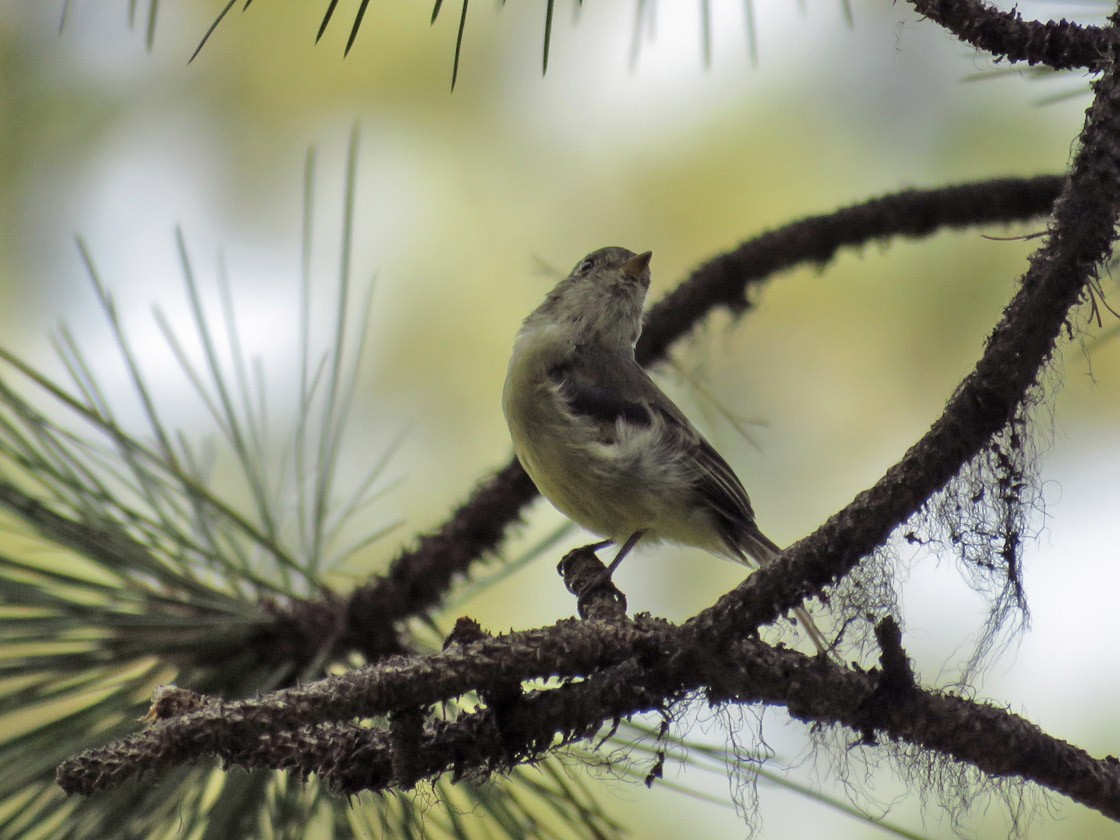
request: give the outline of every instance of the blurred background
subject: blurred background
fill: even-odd
[[[356,284],[373,283],[369,333],[347,449],[354,480],[390,450],[382,494],[365,524],[397,526],[334,572],[340,589],[384,566],[414,535],[432,527],[511,451],[498,401],[511,342],[521,320],[583,254],[606,244],[653,250],[653,301],[701,262],[769,228],[902,188],[1063,171],[1088,104],[1088,78],[1012,72],[976,54],[902,4],[855,4],[850,25],[839,2],[755,3],[756,61],[752,62],[742,3],[711,1],[710,62],[704,61],[701,3],[662,3],[636,28],[634,2],[558,3],[547,74],[541,75],[544,3],[471,4],[455,90],[450,89],[459,5],[451,3],[431,27],[425,4],[372,3],[351,51],[342,56],[357,3],[343,2],[318,45],[313,42],[326,3],[238,5],[192,62],[187,60],[225,1],[161,2],[149,51],[146,7],[129,27],[129,3],[72,2],[51,2],[0,4],[0,327],[3,345],[47,372],[61,373],[50,340],[60,321],[72,328],[110,389],[120,387],[124,421],[140,419],[74,241],[85,241],[167,413],[190,436],[214,431],[157,327],[153,306],[176,325],[189,319],[174,231],[180,227],[208,305],[217,310],[216,278],[227,271],[244,346],[260,361],[275,417],[293,411],[305,157],[314,148],[314,322],[327,331],[339,269],[346,150],[353,126],[360,131],[352,272]],[[976,357],[1038,242],[1015,238],[1040,227],[962,232],[846,253],[824,271],[804,270],[777,276],[739,323],[721,314],[676,353],[659,377],[741,474],[764,530],[783,545],[801,537],[879,477],[929,425]],[[1111,312],[1080,332],[1055,366],[1062,389],[1037,412],[1045,509],[1037,514],[1025,572],[1032,625],[991,667],[977,693],[1099,756],[1120,752],[1114,701],[1120,686],[1115,660],[1120,438],[1120,349]],[[951,559],[925,556],[900,548],[907,649],[928,685],[951,682],[971,651],[986,611]],[[681,621],[740,581],[742,569],[692,551],[664,549],[630,558],[616,577],[632,607]],[[574,532],[552,554],[458,603],[442,620],[468,613],[493,632],[544,625],[574,612],[553,561],[584,537]],[[602,794],[637,837],[740,836],[746,829],[734,810],[687,795],[605,781]],[[878,831],[797,796],[762,785],[759,805],[764,837],[876,837]],[[746,742],[755,728],[799,777],[843,798],[828,755],[810,753],[803,727],[771,712],[734,721]],[[888,766],[867,782],[850,754],[849,773],[873,810],[895,803],[889,818],[929,837],[952,837],[952,821],[934,800],[924,810]],[[1109,837],[1114,825],[1062,800],[1036,818],[1030,837]],[[513,559],[563,520],[540,501],[506,552]],[[665,778],[729,802],[727,778],[669,764]],[[1006,809],[980,806],[965,819],[970,836],[1006,837]],[[1027,18],[1082,12],[1091,23],[1108,7],[1026,4]],[[725,721],[701,714],[687,734],[723,744]]]

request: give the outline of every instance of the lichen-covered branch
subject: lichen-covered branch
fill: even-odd
[[[405,550],[392,562],[387,572],[353,591],[348,597],[345,615],[345,631],[340,648],[360,651],[370,661],[405,649],[395,624],[407,618],[425,615],[440,604],[454,582],[466,575],[471,566],[496,551],[510,526],[520,521],[522,511],[537,495],[536,488],[515,459],[479,484],[469,498],[436,530],[420,537],[414,547]]]
[[[1062,176],[1044,175],[1035,177],[994,179],[934,189],[909,189],[863,202],[828,213],[812,216],[764,233],[699,266],[684,282],[651,307],[636,353],[641,364],[655,364],[666,357],[672,344],[694,329],[717,308],[724,307],[738,314],[749,306],[749,291],[775,274],[803,265],[824,266],[842,250],[897,238],[923,238],[942,231],[992,224],[1008,224],[1036,219],[1048,213],[1064,181]]]
[[[1024,21],[1017,9],[1005,12],[977,0],[911,0],[914,7],[922,15],[936,22],[954,34],[962,41],[992,54],[997,61],[1003,59],[1035,65],[1041,64],[1059,70],[1080,68],[1095,71],[1102,71],[1110,60],[1115,33],[1112,29],[1081,25],[1064,20],[1043,22]]]
[[[784,705],[796,719],[851,728],[868,748],[880,740],[899,741],[934,750],[998,776],[1014,775],[1043,785],[1114,818],[1120,818],[1120,766],[1055,739],[1007,710],[918,687],[908,669],[896,627],[889,619],[879,625],[884,667],[866,672],[748,638],[723,648],[686,649],[688,632],[667,622],[564,622],[549,630],[480,639],[446,653],[395,661],[249,701],[180,703],[170,718],[133,737],[72,758],[59,767],[58,782],[67,792],[88,794],[115,786],[143,771],[164,772],[183,764],[215,757],[230,765],[317,774],[340,793],[407,789],[447,772],[480,777],[538,759],[566,743],[590,739],[617,719],[663,708],[701,690],[709,703]],[[526,676],[585,676],[583,680],[513,695],[450,719],[435,717],[429,708],[467,693],[492,696],[516,673]],[[353,722],[371,715],[389,716],[390,724],[365,728]],[[546,636],[553,637],[533,656],[533,645]]]

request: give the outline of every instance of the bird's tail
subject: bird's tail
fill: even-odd
[[[782,548],[766,537],[757,527],[753,526],[741,535],[741,550],[761,566],[767,565],[781,554]],[[808,612],[802,606],[794,607],[792,611],[798,621],[803,627],[820,653],[827,653],[828,647],[825,638]]]

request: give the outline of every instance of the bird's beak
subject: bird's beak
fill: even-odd
[[[652,255],[652,251],[646,251],[631,258],[620,267],[622,272],[628,279],[639,282],[647,271]]]

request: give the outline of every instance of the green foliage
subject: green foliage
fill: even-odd
[[[637,0],[632,58],[636,59],[641,43],[644,29],[651,32],[656,11],[655,0]],[[699,0],[701,36],[701,54],[705,68],[711,65],[713,27],[710,0]],[[469,0],[462,0],[459,13],[453,54],[451,88],[455,87],[459,75],[466,27]],[[542,73],[547,73],[554,29],[556,0],[545,0],[541,65]],[[757,62],[757,43],[753,0],[743,0],[746,29],[746,43],[752,63]],[[366,19],[369,0],[358,0],[344,49],[344,54],[349,54],[356,42],[359,31]],[[192,61],[197,56],[223,20],[239,1],[228,0],[205,32],[191,57]],[[316,43],[322,39],[338,8],[338,0],[327,0],[326,7],[315,36]],[[443,0],[433,0],[429,23],[435,25],[443,8]],[[850,0],[843,0],[842,5],[845,19],[851,24],[853,18]],[[149,27],[154,26],[156,0],[151,0],[152,8],[149,18]],[[241,10],[248,10],[253,0],[245,0]],[[582,5],[582,0],[574,0],[577,11]]]
[[[220,445],[200,446],[168,422],[86,245],[79,248],[147,425],[141,432],[127,429],[73,332],[63,327],[56,346],[72,382],[66,387],[5,349],[0,357],[0,500],[17,534],[7,556],[0,556],[0,613],[5,639],[0,658],[0,837],[306,837],[310,825],[323,836],[477,837],[482,821],[461,814],[479,812],[506,837],[552,836],[553,814],[580,830],[572,836],[614,837],[616,827],[585,789],[549,762],[514,774],[508,783],[439,782],[424,795],[363,796],[361,808],[327,793],[315,780],[299,781],[282,773],[223,771],[210,767],[186,768],[88,799],[64,799],[53,783],[54,767],[66,757],[135,731],[156,686],[171,682],[212,695],[244,698],[298,679],[321,677],[332,663],[329,649],[300,672],[253,644],[273,616],[269,605],[325,593],[324,573],[385,532],[370,528],[355,541],[340,544],[342,530],[374,499],[384,457],[355,488],[339,489],[337,476],[365,327],[351,335],[350,253],[357,146],[355,134],[348,168],[342,270],[334,292],[334,329],[325,352],[317,352],[311,328],[310,226],[315,157],[308,157],[301,316],[298,412],[292,429],[279,446],[271,427],[262,376],[253,378],[241,345],[227,277],[218,279],[223,313],[218,320],[206,311],[185,242],[178,237],[182,270],[204,364],[196,368],[167,318],[155,313],[163,334],[214,425]]]

